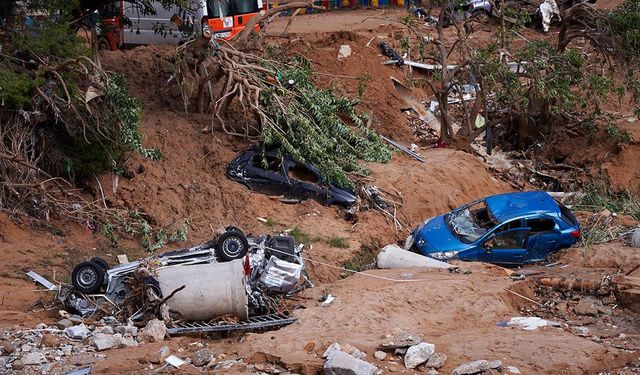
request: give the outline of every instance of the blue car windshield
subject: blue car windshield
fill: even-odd
[[[488,209],[484,200],[482,200],[462,207],[450,213],[445,216],[445,221],[450,231],[461,241],[465,243],[472,243],[476,241],[498,224],[492,217],[491,213]]]

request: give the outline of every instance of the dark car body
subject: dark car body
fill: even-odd
[[[263,156],[261,152],[253,149],[249,149],[239,155],[230,162],[227,169],[227,176],[232,179],[243,184],[252,190],[271,195],[283,195],[287,198],[292,198],[301,200],[312,198],[324,205],[335,204],[346,207],[350,207],[357,201],[353,192],[348,190],[339,188],[325,181],[316,167],[309,163],[300,164],[290,157],[281,155],[276,151],[268,151],[264,154],[267,164],[267,168],[263,168]]]
[[[468,261],[480,261],[498,264],[515,265],[541,261],[558,250],[572,246],[580,237],[580,227],[578,221],[568,208],[556,201],[547,192],[518,192],[491,196],[470,203],[445,214],[427,220],[416,228],[407,240],[405,247],[420,254],[441,260],[458,259]]]

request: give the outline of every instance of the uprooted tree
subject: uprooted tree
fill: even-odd
[[[329,90],[318,89],[312,79],[312,68],[310,62],[301,56],[288,56],[277,47],[264,45],[264,32],[271,19],[281,11],[310,7],[319,8],[311,3],[295,2],[270,9],[259,16],[254,17],[232,41],[199,39],[186,44],[178,49],[179,73],[186,110],[193,104],[198,112],[210,111],[214,122],[218,123],[225,132],[259,141],[259,147],[263,150],[276,148],[301,163],[310,162],[316,165],[325,179],[342,187],[354,186],[349,174],[363,174],[368,171],[358,164],[358,160],[385,162],[390,159],[391,153],[378,135],[367,127],[368,118],[354,110],[359,100],[339,97]],[[255,30],[254,25],[260,25],[260,31]]]
[[[577,122],[591,124],[595,122],[605,123],[609,135],[622,142],[629,142],[629,136],[617,128],[611,117],[604,109],[602,103],[612,98],[622,100],[628,92],[637,112],[640,108],[638,65],[640,25],[639,1],[628,0],[611,12],[601,11],[586,3],[574,5],[565,12],[557,46],[552,43],[526,40],[526,44],[520,49],[512,48],[513,38],[525,38],[517,32],[527,18],[505,4],[501,8],[495,43],[480,49],[473,49],[468,43],[468,37],[473,31],[476,20],[452,17],[448,0],[442,0],[440,4],[440,11],[434,37],[430,29],[409,18],[404,21],[411,31],[403,43],[419,47],[413,49],[415,60],[435,63],[438,67],[429,79],[424,80],[437,101],[441,141],[445,143],[457,143],[463,147],[488,129],[501,136],[503,141],[521,149],[530,143],[534,135],[543,134],[560,125]],[[453,45],[448,45],[444,37],[445,17],[452,19],[458,37]],[[463,99],[463,85],[473,85],[474,100]],[[589,43],[591,50],[586,53],[576,48],[571,48],[572,42]],[[451,106],[450,102],[458,98],[461,103]],[[409,76],[409,81],[418,82],[415,77]],[[510,22],[504,21],[508,13]]]
[[[21,8],[14,20],[4,19],[0,33],[0,209],[17,219],[24,214],[36,219],[47,220],[54,215],[93,226],[110,234],[117,230],[141,234],[148,250],[157,246],[146,216],[138,212],[121,209],[108,209],[105,199],[92,200],[78,188],[88,181],[99,181],[95,175],[106,170],[122,174],[122,163],[134,152],[153,160],[161,157],[160,150],[143,147],[140,129],[141,103],[129,95],[122,77],[104,70],[90,58],[91,54],[86,42],[77,33],[78,14],[86,13],[107,2],[32,1],[20,3]],[[22,15],[32,12],[39,14],[39,19],[32,23],[23,22]],[[144,8],[146,1],[138,2]]]

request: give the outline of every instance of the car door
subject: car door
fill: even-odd
[[[557,250],[561,247],[560,238],[560,230],[556,223],[552,218],[546,217],[539,217],[535,218],[526,219],[526,227],[530,229],[530,233],[528,243],[528,249],[526,258],[528,262],[544,260],[549,254]]]
[[[522,264],[525,260],[527,249],[529,234],[529,229],[522,226],[522,220],[517,220],[503,225],[488,236],[482,241],[478,250],[478,261],[501,264]]]

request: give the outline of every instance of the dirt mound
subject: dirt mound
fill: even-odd
[[[640,195],[640,145],[636,144],[622,145],[619,153],[610,161],[602,165],[602,168],[608,178],[612,190],[619,192],[627,190]]]

